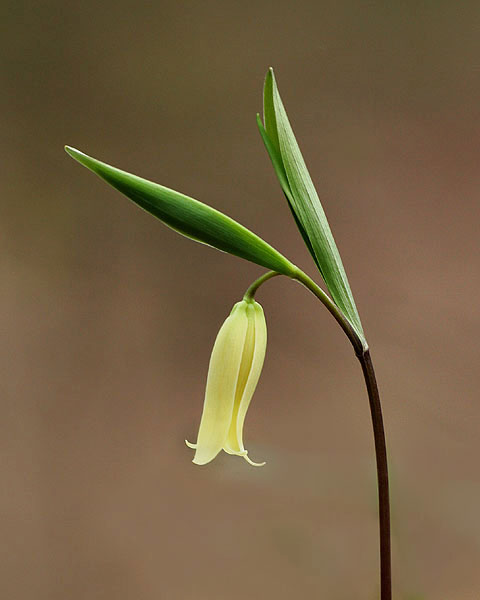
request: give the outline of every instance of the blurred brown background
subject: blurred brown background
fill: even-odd
[[[19,2],[2,2],[1,94],[0,345],[1,598],[25,600],[215,600],[315,598],[369,600],[377,597],[377,535],[373,449],[367,400],[359,368],[347,341],[326,311],[301,288],[279,277],[258,294],[269,321],[269,346],[263,376],[247,419],[246,440],[252,458],[268,462],[262,470],[223,454],[205,469],[193,466],[183,438],[196,439],[210,351],[217,331],[233,304],[262,269],[177,236],[71,160],[61,149],[66,142],[110,163],[206,201],[253,229],[312,274],[316,273],[276,181],[255,125],[266,68],[273,64],[282,95],[340,247],[372,349],[383,398],[392,472],[395,599],[471,600],[480,598],[480,503],[479,308],[480,8],[477,2],[430,1],[360,2],[127,2]]]

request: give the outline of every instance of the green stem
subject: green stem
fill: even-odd
[[[339,324],[351,342],[357,356],[363,354],[368,348],[366,342],[362,341],[350,323],[339,308],[327,294],[307,275],[303,271],[299,270],[294,279],[296,280],[304,286],[320,300],[329,311]]]
[[[392,596],[391,585],[391,553],[390,530],[390,510],[387,453],[381,405],[374,369],[367,343],[360,338],[350,323],[337,306],[323,290],[307,275],[299,269],[293,278],[304,286],[320,300],[340,325],[352,344],[356,355],[361,365],[368,394],[374,437],[377,472],[379,507],[380,566],[380,578],[381,600],[391,600]],[[257,280],[249,287],[244,296],[245,300],[252,301],[257,290],[264,282],[279,274],[271,270]]]
[[[351,342],[357,355],[363,354],[368,348],[366,342],[362,341],[350,323],[346,318],[342,312],[329,296],[307,275],[298,268],[296,272],[291,278],[300,283],[319,299],[340,325]],[[258,288],[266,281],[276,276],[282,274],[274,271],[269,271],[253,282],[244,294],[244,299],[248,301],[252,301]]]
[[[274,271],[269,271],[263,275],[258,279],[252,283],[246,291],[243,298],[245,301],[249,302],[253,301],[256,292],[261,285],[268,280],[276,276],[280,275],[282,274]]]

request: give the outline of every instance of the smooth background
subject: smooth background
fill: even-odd
[[[0,366],[0,437],[0,597],[18,600],[215,600],[316,598],[368,600],[377,596],[377,535],[372,434],[360,369],[345,338],[325,309],[299,287],[279,277],[258,293],[268,318],[269,344],[265,369],[245,426],[251,458],[268,461],[262,470],[223,454],[205,469],[194,466],[183,438],[196,439],[210,349],[220,324],[261,268],[177,236],[70,159],[61,148],[67,143],[118,166],[194,196],[237,218],[314,275],[316,271],[291,218],[256,129],[264,73],[273,64],[283,98],[341,250],[372,350],[383,397],[392,475],[395,598],[475,600],[480,594],[479,292],[480,8],[477,2],[427,1],[363,2],[152,2],[21,2],[2,2],[1,71]]]

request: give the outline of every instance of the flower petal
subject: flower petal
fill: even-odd
[[[248,371],[246,378],[239,378],[231,426],[227,440],[229,452],[243,456],[250,464],[259,465],[249,459],[243,443],[243,427],[247,411],[260,376],[264,361],[266,349],[267,337],[266,323],[262,307],[256,302],[252,302],[249,317],[249,327],[253,326],[253,338],[247,335],[242,361],[242,367]]]
[[[243,449],[242,433],[245,417],[252,397],[257,385],[263,367],[266,350],[267,340],[267,334],[266,323],[263,310],[260,304],[254,302],[255,316],[255,342],[252,363],[248,379],[245,386],[238,413],[237,424],[237,436]]]
[[[239,440],[237,436],[237,429],[236,425],[238,413],[245,389],[250,373],[252,364],[255,345],[255,310],[252,302],[245,302],[245,306],[247,322],[247,328],[238,376],[231,422],[224,449],[228,454],[237,454],[241,453],[245,450],[241,444],[241,439]]]
[[[210,360],[203,410],[193,462],[200,465],[206,464],[215,458],[224,445],[229,429],[231,421],[238,377],[248,324],[244,312],[245,308],[241,302],[236,304],[230,315],[223,324],[217,336]]]

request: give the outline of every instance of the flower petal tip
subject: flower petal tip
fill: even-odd
[[[248,456],[248,451],[245,450],[245,451],[238,453],[238,455],[243,457],[251,466],[257,467],[261,467],[265,465],[266,463],[265,461],[258,463],[251,460]]]
[[[252,461],[246,454],[244,457],[247,462],[252,466],[257,467],[263,467],[266,463],[266,461],[264,461],[259,463]]]
[[[192,460],[192,463],[199,466],[203,466],[212,461],[210,460],[200,460],[196,457],[195,456]]]
[[[192,449],[196,449],[197,448],[197,444],[191,443],[187,440],[185,438],[185,443],[188,447]]]

